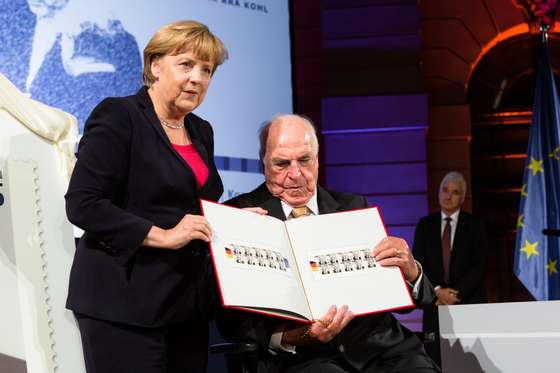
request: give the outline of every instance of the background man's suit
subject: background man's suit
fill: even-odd
[[[433,363],[425,353],[421,343],[414,334],[405,328],[389,313],[381,313],[353,319],[330,343],[297,348],[297,354],[279,353],[267,361],[270,372],[283,371],[290,372],[301,364],[310,364],[318,360],[337,358],[358,371],[390,372],[392,370],[376,369],[383,361],[389,366],[394,361],[394,367],[433,367]],[[261,316],[251,313],[226,310],[218,318],[218,324],[224,337],[229,340],[249,340],[256,341],[264,351],[268,350],[271,334],[286,321],[277,318]],[[329,192],[317,185],[317,194],[319,213],[323,214],[368,207],[367,201],[364,197],[342,193]],[[261,207],[268,210],[268,214],[286,221],[279,199],[271,195],[264,183],[254,191],[239,196],[226,203],[238,207]],[[429,304],[434,297],[433,288],[425,275],[424,277],[416,304]]]
[[[448,284],[444,281],[442,252],[442,215],[439,211],[426,217],[421,218],[416,228],[413,246],[413,252],[415,257],[423,266],[424,273],[430,278],[434,286],[449,287],[459,291],[460,304],[477,303],[486,302],[485,278],[487,242],[487,237],[483,222],[470,214],[460,210],[451,250]],[[424,331],[438,332],[437,308],[433,306],[425,309],[423,319]],[[439,343],[433,343],[438,350],[439,355]]]

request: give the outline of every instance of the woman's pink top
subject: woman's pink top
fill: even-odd
[[[175,150],[177,151],[190,167],[192,170],[198,183],[199,187],[203,186],[207,180],[208,176],[208,168],[200,156],[193,144],[186,145],[182,145],[172,144]]]

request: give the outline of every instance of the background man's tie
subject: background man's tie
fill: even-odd
[[[449,282],[449,268],[450,264],[451,244],[451,226],[450,221],[452,220],[448,215],[445,219],[446,223],[444,229],[442,237],[442,255],[444,275],[444,280],[447,285]]]

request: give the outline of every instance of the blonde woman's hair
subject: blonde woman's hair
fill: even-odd
[[[189,51],[193,52],[200,59],[214,63],[212,74],[228,57],[228,52],[220,39],[210,32],[207,26],[196,21],[188,20],[183,20],[167,24],[159,29],[152,37],[143,51],[143,60],[144,64],[143,75],[144,84],[149,87],[154,83],[156,79],[151,72],[151,64],[155,59],[160,58],[166,55],[175,55]]]

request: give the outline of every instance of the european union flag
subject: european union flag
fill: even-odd
[[[529,140],[517,227],[517,234],[514,261],[514,273],[537,300],[545,300],[560,299],[560,276],[559,271],[560,237],[542,234],[544,229],[560,229],[560,106],[553,73],[549,60],[548,49],[545,37],[537,79],[533,110],[533,118],[529,133]]]

